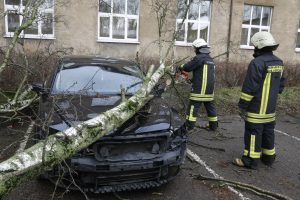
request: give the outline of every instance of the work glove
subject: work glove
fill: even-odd
[[[180,66],[175,66],[175,74],[182,72],[181,71]]]
[[[242,108],[241,109],[240,107],[238,112],[240,117],[245,120],[246,118],[246,110]]]

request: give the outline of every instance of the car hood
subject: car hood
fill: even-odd
[[[46,102],[41,106],[43,115],[47,117],[51,111],[51,108],[56,108],[51,117],[50,129],[57,131],[63,131],[71,126],[75,126],[84,121],[91,119],[104,112],[120,104],[121,100],[120,95],[110,95],[112,96],[92,97],[89,96],[55,97],[51,100]],[[160,131],[171,130],[169,129],[175,130],[181,126],[183,122],[177,111],[167,104],[168,100],[161,98],[154,98],[146,104],[143,108],[116,130],[110,133],[115,135],[134,134],[138,134],[151,133]]]

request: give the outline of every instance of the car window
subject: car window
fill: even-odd
[[[130,73],[126,73],[122,70],[108,67],[96,66],[90,65],[92,66],[78,66],[70,68],[64,68],[59,72],[57,73],[54,84],[53,83],[52,93],[69,93],[90,94],[92,95],[96,93],[107,94],[119,94],[121,90],[121,86],[125,89],[127,94],[133,94],[141,87],[142,79],[136,75]]]

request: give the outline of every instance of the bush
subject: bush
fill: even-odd
[[[69,51],[64,51],[60,50],[55,52],[50,53],[41,50],[41,51],[32,52],[27,54],[25,59],[23,54],[16,52],[12,52],[11,60],[9,60],[8,64],[4,71],[0,75],[0,80],[1,90],[7,90],[12,91],[17,89],[27,70],[28,70],[28,77],[26,83],[28,84],[45,81],[47,78],[58,64],[63,56],[69,53]],[[3,51],[1,51],[0,58],[0,63],[2,63],[4,56]],[[28,69],[27,66],[26,62],[28,62]]]

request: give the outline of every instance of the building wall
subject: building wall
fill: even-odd
[[[260,5],[269,6],[273,7],[273,11],[271,25],[271,32],[276,40],[280,45],[275,53],[277,55],[283,59],[287,63],[296,64],[300,62],[300,52],[296,52],[295,48],[297,36],[297,29],[300,18],[300,1],[296,0],[234,0],[233,6],[233,10],[232,29],[231,41],[235,41],[240,44],[241,35],[241,31],[243,11],[243,7],[245,3],[255,5]],[[230,54],[230,60],[235,62],[241,62],[246,61],[251,59],[253,50],[239,49],[236,54]]]
[[[64,48],[73,48],[73,54],[87,54],[128,58],[134,59],[138,51],[140,57],[146,59],[157,59],[159,55],[158,44],[157,46],[158,34],[157,22],[151,4],[151,0],[140,0],[140,12],[139,43],[135,44],[97,42],[97,34],[98,0],[85,0],[86,3],[76,0],[68,0],[66,4],[64,0],[56,0],[55,15],[57,19],[55,26],[55,40],[49,40],[25,39],[24,41],[27,48],[36,48],[42,45],[47,46],[52,45],[55,49]],[[224,54],[227,50],[229,25],[230,7],[230,0],[224,1],[213,1],[212,6],[212,12],[210,30],[210,41],[212,56],[225,55],[218,57],[218,61],[226,60],[228,55],[229,61],[236,62],[249,62],[252,56],[253,50],[243,49],[239,47],[240,44],[243,10],[244,3],[256,5],[264,5],[273,7],[273,12],[271,28],[271,32],[280,45],[276,54],[287,62],[295,64],[300,62],[300,52],[296,53],[295,48],[297,33],[297,29],[300,17],[300,0],[233,0],[233,5],[231,25],[230,48],[229,54]],[[164,39],[171,39],[175,24],[176,12],[176,1],[172,0],[170,6],[170,11],[167,20],[167,26],[164,33]],[[173,55],[177,58],[190,57],[194,55],[192,47],[175,46]],[[0,46],[6,46],[10,40],[9,38],[0,37]],[[0,34],[4,36],[4,19],[0,19]],[[3,11],[3,0],[1,0],[0,7],[0,12]],[[165,53],[168,44],[166,43],[163,48]]]

